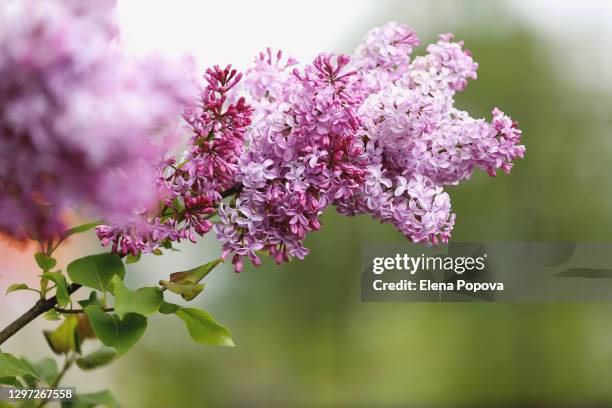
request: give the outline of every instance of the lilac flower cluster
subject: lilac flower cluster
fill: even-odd
[[[179,165],[175,157],[167,160],[160,168],[157,186],[158,195],[163,198],[162,210],[140,214],[139,218],[129,223],[116,226],[107,225],[97,226],[96,231],[104,247],[112,243],[112,250],[123,255],[130,253],[136,255],[142,252],[153,252],[161,246],[187,239],[194,242],[212,229],[211,216],[215,214],[217,205],[234,186],[239,165],[238,160],[243,151],[244,134],[251,121],[252,109],[242,97],[232,99],[232,90],[242,77],[230,65],[223,70],[216,66],[207,71],[204,76],[206,84],[200,95],[199,103],[186,110],[184,119],[192,133],[185,156]]]
[[[245,257],[256,265],[261,264],[260,253],[267,252],[278,264],[294,257],[302,259],[310,251],[303,245],[307,233],[321,229],[320,214],[331,205],[347,216],[366,212],[383,222],[392,224],[411,241],[432,244],[448,241],[455,221],[449,197],[442,187],[469,178],[475,169],[483,169],[493,176],[498,168],[509,173],[514,159],[525,154],[516,124],[496,108],[491,124],[454,108],[454,94],[465,88],[469,78],[475,78],[477,65],[460,42],[451,42],[452,35],[441,35],[438,43],[429,46],[427,55],[410,59],[410,55],[419,42],[414,32],[403,25],[391,23],[368,33],[352,58],[345,55],[320,54],[311,64],[299,69],[295,60],[269,50],[259,55],[240,86],[236,87],[241,76],[229,68],[209,70],[205,76],[207,83],[198,106],[186,112],[185,120],[194,134],[185,157],[179,166],[174,159],[167,162],[158,184],[160,195],[166,196],[163,208],[141,222],[118,227],[102,226],[97,229],[104,246],[113,242],[113,249],[123,254],[153,251],[161,245],[187,238],[193,241],[211,229],[210,218],[217,214],[216,236],[223,246],[223,259],[231,258],[236,270],[242,270]],[[229,203],[222,200],[228,195],[233,197]]]
[[[231,255],[237,271],[242,269],[245,255],[256,265],[261,263],[257,251],[266,251],[279,263],[294,257],[303,258],[308,252],[303,243],[306,233],[320,229],[319,216],[327,206],[334,205],[340,213],[351,215],[367,213],[383,222],[392,224],[412,241],[433,244],[448,241],[455,221],[448,194],[442,188],[469,178],[475,169],[483,169],[493,176],[498,168],[510,173],[513,160],[524,156],[524,146],[520,145],[521,133],[514,122],[497,109],[493,109],[493,122],[471,118],[467,113],[454,108],[454,94],[466,87],[468,78],[476,78],[477,65],[461,42],[453,42],[450,34],[441,35],[439,41],[427,48],[428,54],[411,59],[410,55],[419,42],[413,30],[399,23],[390,23],[368,33],[353,57],[322,54],[312,64],[299,71],[293,59],[283,63],[280,52],[274,59],[270,50],[257,58],[254,67],[247,72],[243,91],[255,108],[255,124],[248,129],[249,149],[243,154],[237,180],[243,188],[233,205],[221,204],[219,211],[221,222],[215,229],[223,246],[225,259]]]
[[[136,209],[147,208],[159,198],[150,187],[155,181],[157,163],[176,132],[183,104],[189,103],[190,83],[186,70],[157,58],[137,61],[122,54],[116,47],[117,30],[112,19],[113,0],[21,0],[0,2],[0,153],[0,232],[19,239],[27,236],[44,239],[60,234],[64,229],[64,211],[75,206],[87,208],[88,213],[120,224],[130,217]]]

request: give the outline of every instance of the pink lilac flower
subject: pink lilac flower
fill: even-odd
[[[360,125],[356,109],[362,102],[362,96],[359,73],[348,69],[349,57],[341,55],[320,54],[313,63],[300,70],[294,69],[281,86],[271,82],[277,91],[260,90],[259,95],[275,95],[275,99],[265,102],[271,113],[252,128],[250,134],[250,147],[241,158],[241,173],[237,176],[243,187],[235,206],[224,205],[219,209],[221,224],[215,229],[224,249],[224,257],[234,254],[232,261],[238,271],[242,266],[242,258],[247,255],[256,265],[261,262],[254,249],[266,251],[279,262],[295,257],[303,258],[308,252],[303,243],[306,233],[320,229],[319,217],[325,208],[340,199],[348,199],[359,188],[367,172],[361,157],[363,153],[355,133]],[[270,68],[258,66],[255,72],[268,72]],[[252,80],[246,84],[263,83]]]
[[[402,77],[408,70],[413,49],[420,44],[415,31],[405,25],[395,22],[391,22],[381,27],[376,27],[368,32],[361,43],[357,48],[353,60],[353,64],[363,75],[365,88],[371,92],[375,92],[386,86],[389,82],[393,82]]]
[[[66,210],[76,207],[85,208],[90,215],[124,223],[135,211],[149,206],[159,199],[151,186],[155,182],[156,168],[164,150],[175,136],[182,106],[189,101],[189,74],[183,67],[172,65],[159,58],[138,61],[122,54],[117,48],[117,30],[112,17],[113,1],[41,0],[4,1],[0,5],[0,144],[0,231],[16,238],[48,238],[61,233],[65,227],[63,220]]]
[[[240,81],[241,75],[229,66],[223,69],[216,66],[207,70],[204,76],[206,83],[200,94],[198,103],[185,111],[184,119],[192,133],[187,150],[180,164],[173,158],[167,160],[159,170],[157,194],[164,199],[161,210],[142,213],[136,221],[117,226],[101,226],[96,229],[103,246],[113,243],[112,250],[123,255],[151,252],[166,244],[187,239],[194,242],[212,229],[211,216],[215,213],[225,191],[234,187],[238,168],[238,160],[242,152],[246,127],[251,123],[252,109],[242,97],[232,98],[233,89]]]
[[[307,76],[294,69],[294,76],[288,75],[288,69],[276,59],[260,56],[254,68],[248,71],[243,92],[250,94],[256,109],[266,113],[247,131],[251,147],[241,158],[243,171],[236,176],[243,189],[235,206],[223,205],[220,210],[222,222],[217,228],[217,235],[224,247],[224,258],[234,254],[233,260],[237,270],[241,269],[246,248],[256,242],[279,262],[306,255],[308,251],[303,245],[304,235],[320,228],[318,217],[324,208],[332,203],[339,212],[348,215],[368,213],[382,222],[391,223],[411,241],[430,244],[448,241],[455,221],[448,195],[442,187],[469,178],[475,169],[483,169],[493,176],[498,168],[509,173],[514,159],[524,156],[524,146],[520,145],[521,132],[512,120],[495,108],[491,124],[454,108],[454,94],[466,87],[468,79],[475,79],[478,66],[460,42],[453,42],[450,34],[441,35],[438,43],[428,46],[426,55],[411,59],[411,52],[420,43],[413,30],[401,24],[390,23],[368,33],[352,59],[343,55],[337,66],[329,66],[323,56],[305,69]],[[351,76],[339,86],[334,77],[344,63]],[[336,170],[345,166],[347,176],[340,185],[334,185]],[[327,124],[336,122],[344,126],[340,134]],[[257,265],[260,261],[256,252],[249,252],[248,257]],[[320,81],[311,82],[307,78],[318,72]],[[336,166],[332,165],[336,156],[347,160]],[[338,153],[333,147],[343,146]]]
[[[303,244],[308,233],[321,229],[320,214],[330,206],[349,216],[365,213],[384,223],[391,224],[412,242],[433,245],[449,240],[455,221],[449,197],[443,188],[470,178],[474,170],[483,170],[494,176],[498,168],[510,173],[514,159],[523,157],[525,148],[520,143],[521,133],[515,122],[498,109],[494,109],[492,122],[474,118],[454,107],[454,94],[466,88],[468,79],[475,79],[478,66],[460,42],[453,42],[450,34],[441,35],[438,42],[427,47],[427,55],[412,57],[413,48],[420,45],[414,31],[402,24],[390,23],[368,33],[354,56],[321,54],[311,63],[301,68],[293,58],[284,59],[281,52],[274,53],[269,49],[259,55],[243,79],[230,67],[209,69],[205,75],[206,85],[196,106],[186,111],[184,118],[193,135],[181,160],[170,158],[158,169],[157,194],[163,198],[160,206],[140,213],[142,222],[113,227],[99,226],[98,232],[103,244],[122,254],[148,252],[182,239],[195,240],[213,228],[212,216],[219,215],[214,228],[223,249],[222,259],[231,259],[236,271],[242,271],[246,259],[258,267],[265,252],[280,263],[295,257],[302,259],[310,252]]]

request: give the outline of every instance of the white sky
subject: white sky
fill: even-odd
[[[380,24],[386,17],[389,10],[397,9],[403,15],[410,14],[413,21],[406,22],[417,27],[423,40],[432,33],[422,33],[429,25],[427,21],[445,22],[451,31],[462,15],[478,13],[480,8],[478,2],[466,3],[453,1],[428,3],[424,0],[325,0],[291,1],[254,0],[212,1],[193,0],[149,1],[144,8],[142,0],[119,0],[117,13],[125,46],[129,51],[139,54],[160,51],[166,54],[178,56],[189,53],[195,57],[200,69],[215,64],[223,65],[231,63],[241,69],[248,67],[255,55],[266,47],[279,48],[303,62],[309,61],[321,51],[333,51],[348,43],[357,44],[365,32],[364,28]],[[514,18],[527,22],[533,29],[549,41],[550,49],[563,63],[559,68],[563,74],[593,87],[612,84],[612,8],[612,1],[604,0],[559,1],[551,0],[500,0],[512,13],[487,22],[502,27]]]

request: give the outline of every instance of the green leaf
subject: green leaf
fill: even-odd
[[[142,337],[147,326],[147,319],[142,315],[131,313],[126,314],[124,318],[120,319],[117,315],[105,313],[99,305],[91,305],[84,309],[90,320],[90,323],[98,338],[106,345],[116,349],[119,355],[123,354],[129,349]]]
[[[129,254],[126,258],[125,263],[128,264],[137,263],[141,258],[141,253],[139,253],[135,256],[131,254]]]
[[[170,282],[164,280],[160,280],[159,284],[172,292],[180,295],[184,299],[188,301],[193,300],[197,295],[203,291],[205,285],[201,284],[181,284]]]
[[[48,385],[52,385],[58,375],[58,369],[57,364],[55,360],[51,358],[46,358],[34,364],[30,364],[40,379],[41,379]]]
[[[28,364],[9,354],[0,352],[0,377],[17,377],[30,374],[34,377],[38,378],[37,374],[34,371]]]
[[[76,330],[78,323],[76,316],[72,315],[66,315],[62,324],[54,331],[44,331],[43,333],[49,345],[55,354],[67,354],[74,350],[79,350],[79,343],[76,334]]]
[[[221,259],[217,259],[208,263],[192,269],[187,271],[171,273],[170,278],[170,282],[181,284],[190,284],[194,285],[198,283],[220,263],[223,261]]]
[[[44,319],[52,321],[59,321],[61,318],[61,314],[54,309],[50,309],[50,310],[44,313],[43,316]]]
[[[113,395],[108,391],[96,392],[98,393],[85,394],[77,395],[73,401],[62,402],[62,408],[93,408],[97,407],[114,408],[121,408],[119,403]]]
[[[105,365],[111,362],[117,355],[117,351],[112,348],[104,347],[86,356],[81,357],[75,360],[77,364],[82,370],[91,370]]]
[[[228,329],[216,322],[212,316],[203,310],[192,308],[185,308],[171,303],[163,302],[160,308],[160,313],[165,314],[174,314],[180,318],[185,324],[193,340],[198,343],[206,345],[228,346],[233,348],[234,344]]]
[[[212,316],[203,310],[192,308],[182,308],[174,313],[185,323],[192,338],[196,342],[202,344],[234,347],[234,344],[228,329],[216,322]]]
[[[89,296],[88,299],[84,299],[79,301],[78,302],[83,309],[84,309],[88,306],[93,305],[100,305],[101,307],[101,304],[97,297],[97,292],[93,291],[91,291]]]
[[[112,282],[114,286],[115,300],[115,311],[122,320],[127,313],[136,313],[144,316],[148,316],[156,312],[159,308],[163,300],[163,293],[159,288],[149,287],[141,288],[135,291],[128,289],[118,277],[114,277]]]
[[[181,309],[181,306],[175,304],[169,303],[164,301],[160,306],[159,311],[160,313],[165,314],[172,314]]]
[[[0,377],[0,384],[2,385],[6,385],[15,387],[19,388],[23,388],[23,384],[15,377]]]
[[[116,254],[104,253],[103,254],[93,255],[78,259],[69,264],[67,268],[68,274],[72,281],[81,285],[104,291],[110,290],[110,282],[113,276],[119,276],[122,280],[125,275],[125,268],[120,258]]]
[[[72,235],[89,231],[102,223],[102,221],[95,221],[97,222],[88,223],[77,226],[66,231],[63,235],[64,239]]]
[[[223,260],[219,259],[213,261],[190,270],[180,272],[176,272],[170,275],[170,281],[161,280],[159,284],[172,292],[180,295],[184,299],[188,301],[193,300],[206,286],[198,283],[215,268]]]
[[[56,284],[56,296],[58,304],[61,307],[66,306],[70,301],[70,295],[68,291],[67,281],[64,275],[58,272],[47,272],[42,274],[42,278],[52,281]]]
[[[13,284],[8,287],[5,293],[5,295],[8,295],[10,293],[21,290],[27,290],[30,288],[24,283],[16,284],[18,283],[14,284]]]
[[[39,267],[44,271],[48,271],[52,269],[57,263],[57,261],[53,258],[41,252],[37,252],[34,256],[35,259]]]

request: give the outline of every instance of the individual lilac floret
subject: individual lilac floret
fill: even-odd
[[[188,71],[156,58],[139,61],[127,57],[115,48],[117,28],[112,19],[113,1],[89,1],[21,0],[0,3],[0,149],[0,231],[16,238],[32,237],[39,240],[56,236],[64,230],[65,211],[76,206],[87,209],[90,215],[121,223],[137,211],[154,203],[158,198],[152,186],[155,182],[156,168],[166,146],[175,135],[183,104],[187,103],[190,90]]]

